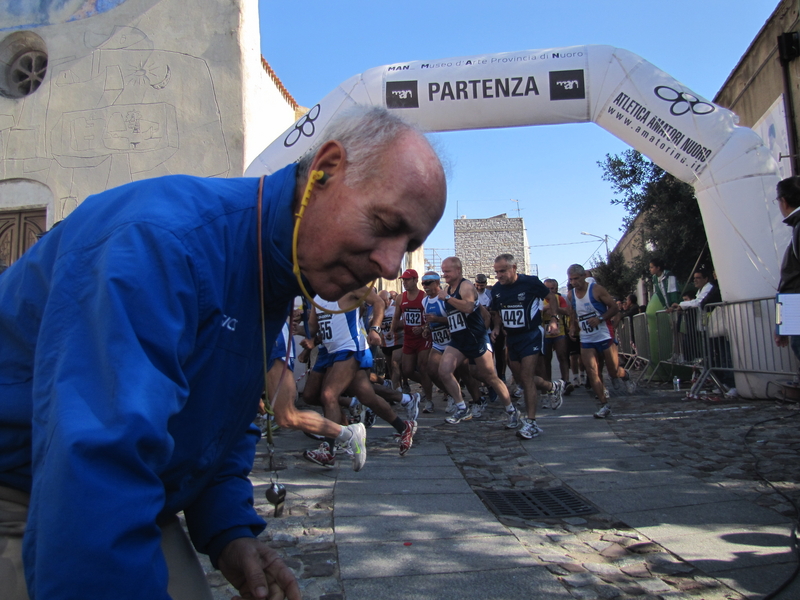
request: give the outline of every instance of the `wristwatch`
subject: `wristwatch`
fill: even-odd
[[[381,328],[378,326],[370,326],[370,328],[369,329],[376,332],[376,333],[380,333],[381,332]]]
[[[445,297],[445,301],[447,301],[451,299],[451,297],[448,293]]]

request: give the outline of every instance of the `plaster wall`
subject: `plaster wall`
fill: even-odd
[[[39,90],[22,99],[0,98],[0,180],[23,179],[47,185],[53,199],[48,211],[48,226],[66,216],[89,195],[135,180],[176,173],[224,177],[241,176],[249,160],[295,120],[294,109],[263,70],[259,49],[257,0],[195,0],[189,5],[183,0],[120,0],[114,8],[70,21],[50,18],[23,28],[40,36],[47,46],[49,69]],[[0,21],[0,39],[14,32],[7,22]]]

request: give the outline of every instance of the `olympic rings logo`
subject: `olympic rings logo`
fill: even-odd
[[[672,103],[670,109],[670,113],[675,116],[681,116],[691,111],[694,115],[704,115],[709,114],[715,110],[715,106],[707,102],[701,100],[692,94],[681,92],[667,86],[659,86],[654,89],[655,95],[661,99]]]
[[[302,136],[311,137],[315,134],[316,128],[314,123],[319,116],[320,112],[320,106],[318,103],[307,113],[295,123],[294,127],[286,137],[284,141],[284,146],[288,148],[293,146],[300,140]]]

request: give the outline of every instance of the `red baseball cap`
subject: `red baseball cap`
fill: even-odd
[[[412,269],[406,269],[401,276],[401,279],[418,279],[418,274],[416,270]]]

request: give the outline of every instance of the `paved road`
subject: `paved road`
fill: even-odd
[[[476,598],[572,598],[719,599],[762,598],[793,571],[796,562],[788,549],[792,506],[771,488],[758,481],[756,468],[788,495],[800,500],[798,407],[767,401],[685,401],[674,393],[650,389],[613,398],[614,416],[606,421],[593,420],[594,401],[584,389],[574,392],[559,411],[540,411],[539,423],[546,431],[535,440],[521,441],[504,428],[501,407],[492,406],[484,418],[454,426],[443,424],[444,411],[422,416],[414,447],[406,457],[399,457],[390,427],[377,425],[369,431],[367,466],[354,474],[346,457],[332,470],[304,462],[299,452],[315,443],[298,432],[281,432],[276,436],[278,474],[289,490],[286,515],[271,519],[263,537],[282,552],[300,579],[305,599],[340,600]],[[559,519],[496,517],[475,494],[475,490],[545,490],[565,487],[596,507],[596,513]],[[270,482],[264,443],[253,474],[258,509],[268,515],[262,489]],[[218,598],[229,598],[232,591],[208,566],[209,578]],[[798,582],[778,598],[800,598]]]

